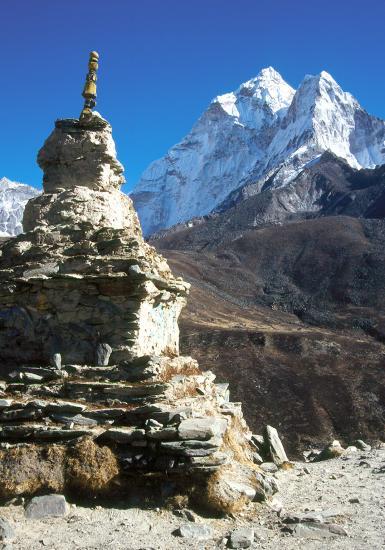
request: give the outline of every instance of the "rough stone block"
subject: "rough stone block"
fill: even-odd
[[[49,517],[61,517],[65,516],[70,512],[70,508],[63,495],[45,495],[47,496],[34,497],[28,504],[25,509],[25,516],[30,519],[41,519]]]
[[[193,440],[206,440],[217,436],[222,437],[227,428],[227,421],[225,418],[217,417],[207,417],[203,418],[189,418],[184,420],[180,423],[178,429],[180,439]]]

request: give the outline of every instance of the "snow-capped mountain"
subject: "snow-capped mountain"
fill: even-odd
[[[5,236],[16,235],[22,232],[22,219],[25,205],[28,201],[30,199],[40,194],[39,190],[31,186],[19,183],[13,182],[4,177],[0,179],[0,236]]]
[[[306,76],[296,92],[273,68],[262,69],[257,77],[242,84],[236,91],[216,97],[185,138],[169,150],[165,157],[152,163],[143,174],[133,191],[132,196],[146,235],[180,222],[209,213],[237,188],[258,181],[261,189],[266,186],[281,187],[293,180],[308,163],[316,160],[327,150],[344,159],[354,168],[370,168],[385,163],[385,122],[367,113],[350,93],[344,92],[331,76],[325,71],[316,76]]]

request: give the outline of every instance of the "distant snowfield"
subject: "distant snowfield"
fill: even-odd
[[[287,84],[278,72],[270,67],[261,71],[258,76],[244,83],[236,91],[216,96],[189,133],[181,142],[171,148],[163,158],[154,162],[147,168],[131,194],[145,233],[148,235],[158,230],[208,213],[225,200],[229,193],[243,185],[261,180],[261,187],[268,184],[269,177],[274,175],[274,188],[286,185],[307,165],[327,150],[344,159],[355,168],[372,168],[385,162],[385,122],[368,114],[351,94],[343,91],[330,74],[324,71],[315,76],[306,75],[297,91]]]

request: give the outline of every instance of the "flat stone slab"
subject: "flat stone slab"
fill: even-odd
[[[178,428],[179,436],[181,439],[188,440],[207,440],[213,437],[222,437],[227,428],[227,420],[224,418],[211,416],[213,417],[197,418],[189,418],[181,421]]]
[[[206,540],[212,538],[214,535],[214,531],[210,526],[203,524],[186,523],[180,526],[177,530],[175,534],[178,536],[189,539],[200,540]]]
[[[114,441],[118,443],[130,443],[136,441],[145,441],[145,431],[141,429],[126,427],[122,427],[120,428],[111,428],[107,430],[101,434],[100,439],[104,439]]]
[[[347,536],[348,533],[346,531],[341,525],[337,524],[326,524],[318,523],[306,522],[304,523],[297,523],[291,532],[293,536],[301,538],[318,539],[331,538],[335,536]]]
[[[54,441],[69,440],[88,435],[94,436],[99,435],[91,429],[64,429],[52,427],[47,428],[45,425],[39,425],[32,424],[28,425],[8,425],[0,427],[0,440],[11,440],[15,441],[19,440]]]
[[[44,412],[40,409],[31,407],[29,408],[25,407],[20,409],[12,409],[4,410],[0,411],[0,421],[3,422],[18,420],[30,420],[42,418]]]
[[[98,426],[98,421],[92,418],[86,417],[80,414],[70,415],[72,414],[63,414],[51,413],[50,418],[56,422],[67,425],[83,426],[87,427],[92,426]],[[100,422],[103,422],[102,418]]]
[[[242,527],[234,530],[230,535],[229,542],[229,547],[235,549],[245,548],[249,548],[252,544],[254,540],[254,529],[246,527]]]
[[[206,441],[188,441],[160,441],[160,448],[165,452],[178,455],[192,457],[203,457],[212,455],[216,451],[218,450],[219,446],[214,444],[205,445]]]
[[[65,390],[69,395],[73,395],[75,397],[83,397],[87,399],[100,398],[113,398],[123,400],[134,398],[139,398],[162,394],[169,386],[168,384],[150,384],[132,385],[118,384],[120,383],[96,382],[91,381],[89,382],[67,382],[65,385]]]
[[[28,504],[25,509],[25,516],[30,519],[40,519],[50,517],[62,517],[68,515],[70,508],[63,495],[45,495],[47,496],[34,497]]]
[[[46,408],[48,412],[67,413],[80,413],[84,411],[87,407],[87,405],[75,402],[65,401],[57,401],[55,402],[47,403]]]
[[[166,427],[161,429],[148,431],[146,434],[148,438],[161,441],[168,441],[177,440],[178,438],[178,431],[176,428],[172,427]]]
[[[127,414],[127,409],[121,408],[108,408],[104,409],[100,409],[90,410],[82,414],[89,418],[93,418],[97,420],[103,420],[116,419],[122,417],[126,412]]]

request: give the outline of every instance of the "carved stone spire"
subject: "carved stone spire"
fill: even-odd
[[[86,80],[84,88],[82,94],[85,100],[84,106],[79,118],[81,122],[90,118],[92,113],[92,109],[96,106],[97,89],[96,85],[99,55],[96,51],[91,51],[90,54],[88,66],[88,72],[86,76]]]

